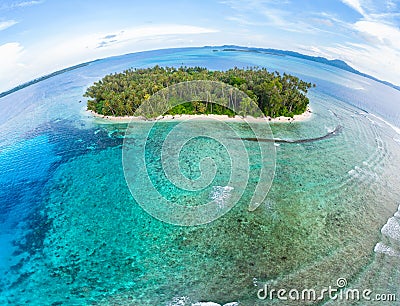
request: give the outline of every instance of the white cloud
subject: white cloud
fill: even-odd
[[[4,21],[0,22],[0,31],[3,30],[4,30],[18,23],[17,21],[13,20],[7,20],[9,21]]]
[[[18,42],[11,42],[13,43],[8,43],[1,45],[0,46],[0,67],[1,71],[0,75],[4,75],[3,70],[9,68],[14,67],[17,62],[22,54],[23,48]]]
[[[93,57],[117,53],[127,49],[128,46],[134,49],[149,41],[162,40],[168,37],[174,37],[188,35],[208,34],[218,32],[217,30],[200,27],[185,25],[175,25],[167,24],[165,25],[144,26],[124,29],[111,33],[97,33],[68,38],[63,36],[62,41],[57,43],[51,42],[47,48],[46,57],[55,58],[57,62],[60,59],[68,59],[74,57],[80,58],[80,56]],[[43,49],[42,45],[38,48]]]
[[[400,57],[400,50],[383,45],[372,45],[360,43],[349,43],[345,44],[336,44],[332,46],[303,46],[304,50],[308,49],[310,54],[323,56],[329,59],[337,58],[346,62],[356,69],[360,71],[390,82],[396,84],[400,84],[400,77],[398,73],[400,70],[400,63],[398,60]]]
[[[374,40],[380,44],[398,49],[400,49],[400,29],[391,25],[386,24],[379,22],[363,20],[354,23],[354,28],[360,33],[374,38]]]
[[[9,3],[5,3],[0,5],[0,10],[7,10],[19,8],[23,8],[32,6],[44,3],[46,1],[44,0],[33,0],[31,1],[20,1]]]
[[[354,0],[343,0],[343,2],[352,2],[353,6],[361,10],[363,17],[352,24],[348,24],[348,28],[358,37],[360,42],[348,41],[340,46],[331,46],[324,49],[333,56],[335,55],[346,61],[359,70],[377,77],[391,82],[395,84],[400,84],[400,76],[398,72],[400,69],[400,29],[392,21],[393,14],[389,13],[378,13],[371,7],[361,7],[360,1]],[[369,11],[375,13],[366,13],[365,9]],[[393,5],[389,3],[392,8]]]
[[[400,85],[400,65],[399,61],[400,55],[400,30],[398,26],[398,18],[400,14],[397,8],[398,1],[388,0],[382,1],[360,0],[339,0],[361,15],[352,22],[344,21],[340,15],[340,11],[336,12],[307,11],[299,15],[285,5],[279,5],[278,1],[266,0],[227,0],[222,3],[229,5],[238,14],[225,19],[239,24],[243,27],[255,25],[261,19],[266,27],[264,40],[269,44],[277,39],[282,39],[278,48],[292,48],[301,52],[318,56],[324,56],[330,59],[342,59],[355,68],[361,71]],[[291,32],[297,35],[286,34]],[[259,43],[260,39],[254,41]],[[310,45],[305,45],[306,41]]]
[[[397,5],[394,1],[390,0],[388,0],[386,3],[386,8],[389,10],[395,10],[397,9]]]
[[[31,1],[26,1],[20,2],[15,4],[14,7],[23,7],[30,6],[34,5],[41,4],[45,1],[41,0],[33,0]]]
[[[274,5],[285,5],[290,4],[290,0],[224,0],[219,3],[224,4],[235,10],[243,11],[244,10],[251,10],[254,8],[258,7],[262,7]]]
[[[229,16],[225,17],[225,20],[231,21],[239,25],[246,26],[267,26],[268,24],[264,22],[260,22],[249,20],[245,17],[241,15],[236,15],[238,16]]]
[[[290,11],[280,8],[273,8],[270,4],[275,1],[268,0],[263,2],[251,1],[244,1],[241,3],[230,2],[230,4],[239,13],[235,15],[225,17],[226,20],[236,23],[238,25],[245,27],[249,26],[258,27],[278,28],[280,31],[284,31],[294,33],[313,35],[327,31],[320,26],[331,26],[333,25],[332,21],[325,19],[326,20],[321,19],[311,18],[316,26],[308,22],[301,17],[304,17]],[[240,9],[240,6],[245,4],[249,5],[245,8]],[[243,10],[248,10],[247,15],[243,14]]]
[[[362,15],[365,16],[365,12],[363,8],[362,7],[360,0],[341,0],[342,2],[355,10]]]
[[[24,48],[17,42],[5,43],[7,44],[0,45],[0,82],[1,86],[0,91],[11,87],[16,85],[13,80],[20,77],[20,74],[23,69],[23,64],[20,62],[24,52]]]
[[[185,25],[166,24],[122,29],[113,33],[95,33],[78,36],[74,35],[70,37],[63,36],[38,42],[37,44],[25,49],[18,43],[10,43],[0,46],[0,93],[13,87],[37,77],[80,63],[100,58],[132,52],[148,50],[159,48],[180,47],[194,45],[204,45],[204,41],[212,42],[212,38],[211,34],[219,31],[208,28]],[[200,44],[195,38],[200,36],[204,38]]]
[[[314,18],[311,20],[315,22],[315,23],[330,27],[332,27],[334,25],[332,20],[330,19]]]
[[[169,35],[201,34],[218,32],[217,30],[201,27],[185,25],[159,25],[155,26],[138,27],[127,29],[114,33],[99,37],[91,37],[94,39],[90,44],[94,43],[97,45],[94,47],[104,47],[128,42],[134,40],[153,37]],[[91,45],[92,49],[95,45]]]

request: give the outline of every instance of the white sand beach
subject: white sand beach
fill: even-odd
[[[308,106],[306,111],[302,114],[296,115],[292,118],[282,116],[274,118],[268,117],[259,118],[255,118],[250,116],[244,117],[241,116],[229,117],[226,115],[217,115],[213,114],[203,115],[189,115],[185,114],[179,115],[168,115],[160,116],[154,119],[147,119],[143,117],[133,116],[126,116],[122,117],[118,116],[106,116],[98,114],[92,111],[86,111],[86,113],[103,123],[128,123],[132,121],[132,120],[137,121],[175,121],[198,120],[215,120],[235,122],[258,122],[281,123],[285,123],[300,122],[308,120],[312,117],[312,109]]]

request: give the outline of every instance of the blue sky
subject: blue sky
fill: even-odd
[[[400,0],[243,0],[163,1],[153,0],[139,1],[115,0],[111,1],[93,0],[0,0],[0,92],[37,77],[75,64],[99,58],[138,51],[174,47],[233,44],[247,46],[274,48],[296,51],[307,54],[342,59],[355,68],[400,86]]]

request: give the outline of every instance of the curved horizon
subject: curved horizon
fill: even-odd
[[[388,0],[376,3],[364,0],[337,0],[323,4],[303,0],[297,1],[210,0],[200,3],[182,3],[178,1],[166,4],[155,0],[137,5],[125,0],[99,3],[93,0],[85,1],[56,2],[45,0],[4,0],[0,7],[0,92],[8,90],[29,81],[76,64],[128,53],[158,49],[184,47],[198,47],[208,45],[230,45],[290,50],[311,56],[317,56],[344,61],[357,70],[400,86],[400,78],[397,72],[400,68],[400,34],[398,16],[399,3],[395,0]]]
[[[344,61],[337,59],[328,60],[328,58],[311,56],[290,50],[271,49],[259,47],[249,47],[237,45],[218,45],[214,46],[185,47],[167,48],[163,48],[134,52],[130,52],[122,54],[114,55],[102,58],[98,58],[90,61],[78,63],[74,65],[63,68],[27,81],[7,90],[0,92],[0,98],[27,87],[46,79],[62,73],[88,65],[94,62],[108,59],[116,57],[120,57],[129,55],[154,51],[172,50],[179,49],[190,49],[213,48],[225,48],[229,47],[240,48],[244,50],[254,51],[259,50],[265,50],[278,51],[284,53],[288,53],[284,56],[298,57],[330,66],[346,71],[360,75],[381,83],[400,91],[400,86],[396,85],[384,80],[379,79],[376,77],[357,70],[350,66]],[[340,62],[348,66],[348,68],[333,64],[336,62]],[[239,50],[229,50],[232,51],[241,51]],[[320,62],[318,59],[324,60]]]

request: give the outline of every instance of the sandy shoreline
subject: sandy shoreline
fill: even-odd
[[[101,115],[96,113],[92,111],[87,110],[86,113],[90,115],[94,118],[104,123],[128,123],[132,121],[132,120],[137,121],[178,121],[195,119],[198,120],[215,120],[235,122],[242,122],[245,120],[249,122],[260,122],[281,123],[302,122],[310,119],[312,115],[312,109],[308,106],[306,111],[302,114],[296,115],[292,118],[283,116],[275,118],[266,117],[262,118],[256,118],[249,116],[244,118],[240,116],[230,117],[226,115],[216,115],[212,114],[206,115],[170,115],[160,116],[154,119],[146,119],[142,117],[130,116],[121,117],[107,116]]]

